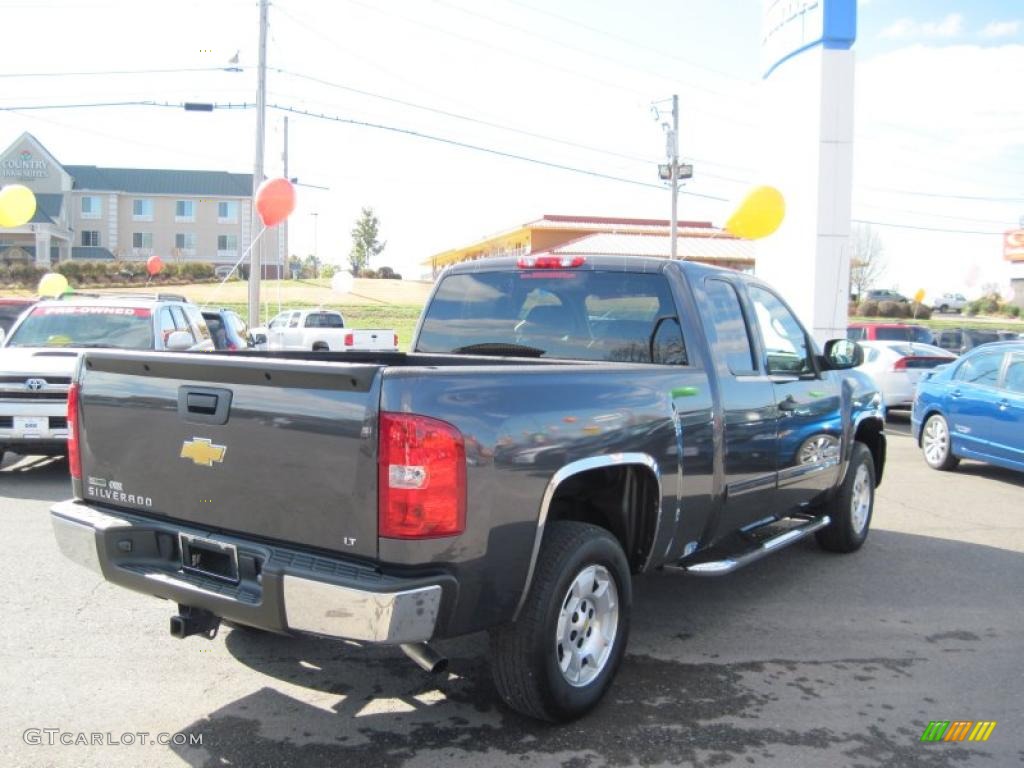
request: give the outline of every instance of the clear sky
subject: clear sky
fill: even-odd
[[[670,196],[656,185],[656,167],[666,143],[651,103],[680,94],[682,153],[696,168],[681,200],[680,217],[723,222],[749,184],[773,182],[757,173],[760,4],[757,0],[489,0],[274,0],[270,8],[269,103],[409,131],[578,169],[563,170],[402,133],[293,114],[290,118],[290,174],[330,190],[302,189],[291,229],[293,254],[312,253],[316,219],[320,258],[342,263],[350,247],[350,231],[362,205],[376,209],[388,247],[376,262],[417,277],[429,255],[549,213],[668,217]],[[876,223],[886,248],[883,288],[978,293],[985,283],[1008,284],[999,234],[1024,216],[1024,113],[1018,96],[1024,77],[1024,3],[1012,0],[871,0],[859,6],[853,218]],[[0,0],[4,63],[0,78],[0,107],[141,100],[253,103],[259,10],[254,0]],[[0,145],[29,130],[62,162],[131,167],[201,168],[252,171],[255,115],[253,109],[204,113],[138,106],[13,112],[0,110]],[[283,112],[268,111],[267,171],[279,174]],[[45,76],[22,75],[196,68],[215,71]],[[238,50],[243,73],[220,71]]]

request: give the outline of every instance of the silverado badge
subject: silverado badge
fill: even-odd
[[[222,463],[226,450],[226,446],[213,444],[210,439],[194,437],[193,439],[184,441],[180,454],[181,458],[190,459],[197,465],[201,466],[212,467],[214,462]]]

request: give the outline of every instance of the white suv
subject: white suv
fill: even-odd
[[[208,328],[198,308],[183,297],[174,294],[138,295],[75,295],[68,298],[40,301],[22,315],[3,340],[0,349],[0,463],[6,449],[22,453],[55,455],[64,453],[67,434],[67,394],[80,351],[87,348],[110,348],[174,351],[214,350]]]

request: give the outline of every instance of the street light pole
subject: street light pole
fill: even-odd
[[[310,214],[314,219],[314,268],[318,269],[319,260],[318,257],[318,212],[314,212]]]
[[[248,284],[248,318],[250,326],[259,325],[260,281],[262,276],[261,257],[261,244],[251,242],[256,234],[257,223],[261,223],[255,209],[256,192],[264,179],[264,155],[266,96],[266,56],[269,0],[260,0],[260,23],[258,69],[256,142],[253,181],[253,206],[250,225],[250,264]]]

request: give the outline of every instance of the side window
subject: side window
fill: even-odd
[[[299,326],[301,314],[300,312],[293,312],[288,323],[288,328],[295,328]]]
[[[687,365],[688,361],[681,327],[676,317],[664,317],[658,321],[651,351],[651,362],[660,364],[673,365]]]
[[[210,331],[201,313],[197,307],[190,305],[185,305],[185,313],[202,340],[210,339]]]
[[[176,330],[174,320],[171,314],[170,308],[165,306],[159,312],[157,320],[157,326],[158,332],[165,345],[171,333]]]
[[[769,373],[802,375],[814,371],[807,335],[797,319],[775,294],[757,285],[750,285],[748,290],[758,319],[767,358],[767,369]]]
[[[955,375],[955,379],[966,383],[989,386],[996,386],[1004,354],[1000,352],[991,352],[975,356],[962,362]]]
[[[287,313],[283,313],[274,317],[267,328],[277,328],[286,326],[288,316]]]
[[[171,310],[175,325],[177,330],[187,332],[195,342],[195,334],[192,329],[190,324],[186,318],[181,307],[173,306]]]
[[[1016,353],[1012,355],[1007,371],[1004,384],[1004,388],[1011,392],[1024,394],[1024,353]]]
[[[709,318],[714,328],[716,339],[716,357],[723,357],[730,371],[734,374],[754,373],[757,369],[754,359],[749,333],[736,290],[729,282],[718,279],[706,279],[705,284],[705,291],[710,301],[708,309]]]

